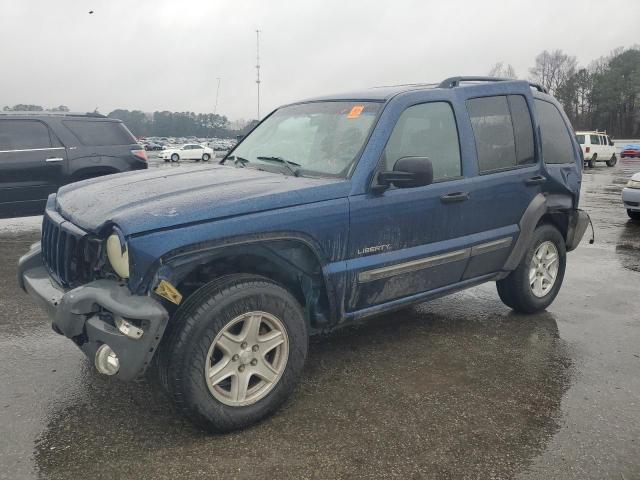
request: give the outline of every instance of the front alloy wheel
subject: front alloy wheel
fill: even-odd
[[[210,431],[224,432],[248,426],[264,418],[276,410],[288,397],[294,389],[305,362],[308,343],[305,315],[300,303],[287,289],[268,278],[246,274],[233,274],[212,281],[194,292],[182,303],[170,322],[170,329],[163,340],[157,360],[161,383],[182,410],[196,425]]]
[[[208,362],[205,367],[205,378],[210,392],[218,401],[231,406],[243,406],[255,403],[266,396],[277,383],[286,367],[289,351],[289,341],[284,324],[275,316],[266,312],[256,311],[246,313],[235,318],[220,331],[212,343],[207,355]]]

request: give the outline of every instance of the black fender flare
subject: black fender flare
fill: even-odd
[[[519,221],[520,232],[513,248],[503,267],[498,279],[505,278],[512,271],[516,269],[525,253],[534,231],[540,220],[546,213],[561,213],[568,216],[568,228],[566,241],[567,251],[575,249],[586,229],[586,212],[573,208],[573,197],[569,195],[555,194],[544,195],[540,192],[532,200]]]
[[[229,238],[205,244],[197,244],[179,248],[164,255],[154,263],[144,276],[138,289],[140,293],[151,290],[161,279],[167,280],[174,285],[182,280],[192,271],[205,264],[230,254],[237,254],[239,250],[250,251],[258,256],[269,256],[273,263],[298,269],[303,274],[310,278],[310,272],[300,265],[285,256],[281,256],[273,246],[279,242],[290,242],[306,248],[310,252],[320,269],[319,273],[327,298],[330,318],[318,319],[321,323],[326,322],[331,323],[338,322],[340,315],[337,286],[332,282],[324,268],[328,263],[320,247],[313,240],[302,235],[280,234],[275,234],[245,236],[234,238]]]

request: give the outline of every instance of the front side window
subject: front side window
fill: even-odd
[[[48,128],[46,125],[41,122],[32,120],[0,120],[0,151],[9,150],[23,150],[47,148],[51,148],[52,144]]]
[[[434,181],[438,181],[461,176],[461,167],[459,143],[456,123],[451,106],[445,102],[432,102],[413,106],[406,109],[401,115],[397,122],[386,146],[383,156],[385,170],[391,170],[398,159],[405,157],[428,157],[433,164]]]
[[[382,104],[370,102],[332,101],[330,102],[314,102],[283,107],[275,112],[254,129],[231,153],[229,158],[243,161],[246,165],[259,164],[272,164],[285,160],[302,174],[338,177],[345,177],[349,174],[366,142]]]
[[[548,102],[536,99],[536,108],[538,115],[542,140],[542,151],[545,163],[552,164],[571,163],[575,161],[574,151],[569,132],[565,123],[558,109],[552,104]],[[594,138],[598,139],[598,135],[591,135],[591,142],[594,143]]]

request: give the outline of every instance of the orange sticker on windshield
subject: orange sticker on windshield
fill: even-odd
[[[353,107],[352,108],[347,117],[349,119],[353,119],[358,118],[364,109],[364,105],[357,105]]]

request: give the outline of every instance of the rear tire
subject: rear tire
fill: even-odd
[[[253,275],[230,275],[207,284],[192,294],[179,309],[172,320],[172,329],[160,349],[158,363],[161,383],[185,415],[197,426],[212,432],[225,432],[246,427],[259,421],[272,413],[289,397],[295,386],[305,363],[308,341],[304,312],[298,302],[286,289],[266,278]],[[266,342],[280,331],[283,342],[271,347]],[[272,372],[263,369],[273,352]],[[260,371],[269,374],[276,372],[270,381],[260,375]],[[244,390],[239,386],[246,379]]]
[[[627,213],[629,217],[633,220],[640,220],[640,211],[634,211],[627,209]]]
[[[617,161],[617,159],[616,154],[613,154],[610,160],[607,161],[606,164],[608,167],[612,167],[616,165]]]
[[[543,310],[551,304],[560,290],[566,267],[566,248],[564,238],[554,226],[547,224],[542,224],[534,231],[530,245],[517,268],[505,278],[496,282],[497,290],[502,302],[517,312],[528,313],[534,313]],[[552,276],[553,282],[548,281]],[[552,260],[554,253],[556,258]]]
[[[597,160],[597,156],[595,153],[590,160],[589,159],[588,164],[589,168],[594,168]]]

